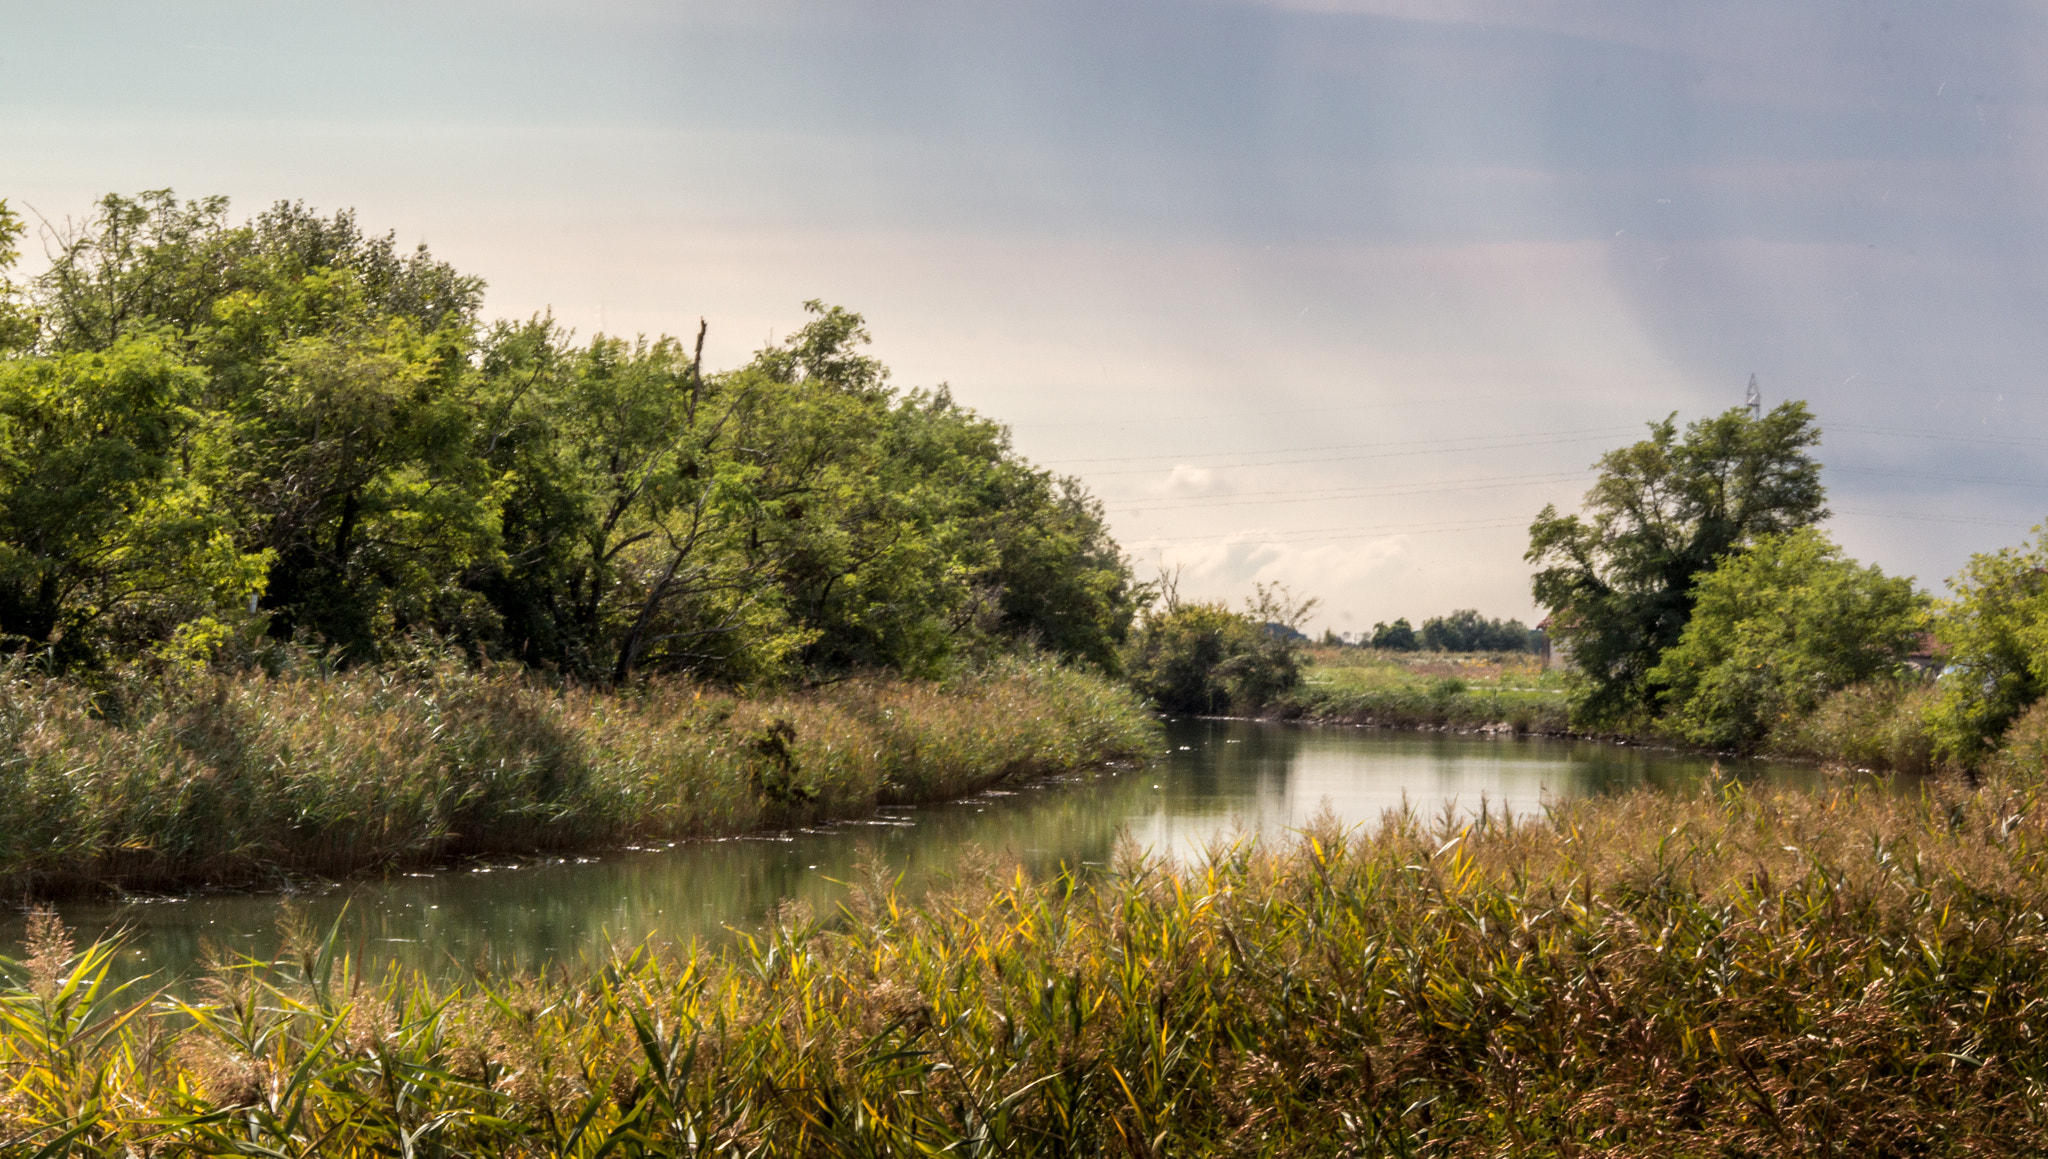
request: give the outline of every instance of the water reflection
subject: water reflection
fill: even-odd
[[[1527,813],[1547,800],[1641,786],[1681,788],[1709,775],[1709,758],[1600,744],[1213,721],[1175,721],[1168,725],[1169,754],[1149,767],[1027,787],[936,806],[894,809],[868,821],[811,832],[608,852],[586,858],[519,864],[503,862],[341,885],[284,899],[322,930],[341,916],[343,935],[356,956],[457,976],[476,966],[536,968],[593,959],[617,939],[712,940],[760,923],[780,905],[794,901],[829,914],[855,876],[880,872],[917,891],[936,878],[987,864],[1048,872],[1064,865],[1083,871],[1109,860],[1120,832],[1157,851],[1186,857],[1222,835],[1283,837],[1326,805],[1343,821],[1369,824],[1405,802],[1432,815],[1448,801],[1467,813],[1487,805]],[[186,974],[209,945],[262,956],[276,952],[279,895],[231,894],[134,903],[69,905],[63,915],[85,937],[120,926],[133,933],[122,972]],[[1797,783],[1818,775],[1802,767],[1722,762],[1727,772]],[[18,951],[22,919],[12,914],[0,927],[0,946]]]

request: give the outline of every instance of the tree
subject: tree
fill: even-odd
[[[1898,672],[1925,619],[1926,602],[1907,577],[1887,577],[1876,566],[1860,567],[1819,531],[1809,528],[1763,538],[1698,578],[1692,615],[1677,645],[1666,651],[1649,679],[1661,688],[1670,726],[1691,744],[1751,752],[1766,743],[1774,729],[1805,719],[1829,692]]]
[[[1405,618],[1399,618],[1390,625],[1382,621],[1375,624],[1370,637],[1370,646],[1376,649],[1395,651],[1417,651],[1421,645],[1412,626]]]
[[[287,202],[237,225],[220,198],[181,201],[166,190],[106,199],[66,234],[26,300],[42,321],[23,321],[12,286],[0,282],[0,628],[20,647],[64,643],[65,663],[132,654],[235,605],[280,638],[308,638],[363,663],[417,630],[588,680],[622,682],[654,669],[731,682],[836,679],[863,669],[937,675],[960,658],[1025,646],[1115,669],[1135,608],[1146,599],[1087,491],[1018,457],[1004,428],[955,403],[947,391],[894,390],[857,313],[812,301],[810,323],[737,369],[713,374],[702,365],[703,339],[595,337],[581,344],[547,318],[480,326],[482,281],[360,229],[349,211],[324,216]],[[21,225],[0,203],[0,272],[6,271]]]
[[[1421,646],[1432,650],[1452,652],[1519,652],[1529,650],[1529,630],[1520,621],[1483,618],[1475,609],[1460,609],[1444,617],[1435,617],[1425,621],[1421,633]]]
[[[1993,748],[2008,726],[2048,692],[2048,523],[2036,528],[2034,543],[1973,556],[1961,573],[1948,582],[1953,595],[1940,603],[1934,633],[1950,653],[1931,720],[1939,749],[1948,757],[1973,764]]]
[[[1260,584],[1241,612],[1220,601],[1181,602],[1173,579],[1160,582],[1160,602],[1143,614],[1127,647],[1125,667],[1135,687],[1165,711],[1212,714],[1228,711],[1255,711],[1300,682],[1303,640],[1296,634],[1269,631],[1269,624],[1295,629],[1320,603],[1313,599],[1296,601],[1283,586]]]
[[[0,199],[0,356],[33,345],[36,329],[35,322],[22,307],[20,290],[7,275],[19,258],[18,242],[26,226],[4,199]]]
[[[1677,643],[1692,613],[1696,579],[1729,553],[1746,548],[1760,538],[1813,525],[1827,515],[1818,467],[1806,451],[1820,440],[1804,402],[1788,401],[1758,420],[1741,408],[1688,425],[1681,441],[1674,416],[1650,425],[1650,438],[1608,453],[1596,464],[1601,475],[1586,496],[1584,515],[1563,516],[1547,504],[1531,526],[1528,562],[1543,565],[1532,581],[1536,601],[1551,612],[1552,633],[1573,657],[1572,715],[1583,725],[1607,725],[1654,712],[1664,688],[1652,674],[1664,651]]]
[[[0,648],[43,651],[64,667],[95,664],[109,638],[141,646],[167,643],[180,625],[236,610],[262,585],[267,555],[239,550],[221,510],[185,467],[209,433],[188,405],[204,378],[158,340],[131,337],[105,351],[0,362]]]

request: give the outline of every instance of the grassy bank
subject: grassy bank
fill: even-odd
[[[1569,732],[1561,674],[1545,668],[1539,658],[1518,654],[1473,654],[1405,653],[1356,648],[1320,646],[1307,649],[1308,662],[1299,685],[1281,694],[1265,714],[1400,728],[1504,729],[1518,733],[1559,734]]]
[[[1648,795],[1561,803],[1545,821],[1456,825],[1403,815],[1372,834],[1319,831],[1288,849],[1234,848],[1188,870],[1126,858],[1101,880],[1036,882],[970,865],[954,893],[909,907],[875,881],[828,923],[793,913],[755,944],[680,961],[634,950],[579,979],[505,979],[438,991],[403,979],[361,979],[308,938],[281,963],[222,969],[207,1002],[133,1008],[93,991],[104,949],[74,955],[50,923],[0,1006],[0,1146],[35,1148],[69,1135],[78,1153],[205,1153],[515,1155],[927,1155],[936,1153],[1034,1155],[1962,1155],[2039,1153],[2048,1146],[2048,1037],[2038,1027],[2048,982],[2048,818],[2039,806],[2048,728],[2041,721],[1978,789],[1943,782],[1919,800],[1849,783],[1815,795],[1721,788],[1694,798]]]
[[[1157,724],[1118,686],[1068,668],[1023,664],[945,685],[855,682],[801,695],[744,698],[679,683],[652,683],[625,694],[555,689],[510,669],[477,671],[444,659],[401,670],[142,679],[92,695],[71,682],[14,676],[0,695],[0,890],[10,896],[254,882],[294,873],[339,875],[476,854],[568,849],[643,838],[697,836],[857,815],[880,803],[948,797],[992,783],[1145,755],[1157,746]]]

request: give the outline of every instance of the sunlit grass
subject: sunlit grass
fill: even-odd
[[[992,863],[963,865],[954,889],[907,905],[884,877],[862,882],[837,914],[786,913],[768,930],[721,953],[628,948],[568,975],[487,979],[440,989],[420,979],[365,977],[332,944],[299,930],[280,961],[225,963],[200,1000],[141,1002],[106,989],[104,945],[74,953],[48,919],[0,998],[0,1151],[79,1154],[528,1155],[1870,1155],[2026,1154],[2048,1148],[2048,1045],[2040,1026],[2048,979],[2048,830],[2032,751],[1973,789],[1943,781],[1919,799],[1845,782],[1817,794],[1719,786],[1690,798],[1651,794],[1560,803],[1542,820],[1391,817],[1377,830],[1345,833],[1326,821],[1287,847],[1228,846],[1187,868],[1126,854],[1104,878],[1033,881]]]

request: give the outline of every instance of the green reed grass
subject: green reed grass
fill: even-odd
[[[1325,821],[1288,846],[1231,845],[1184,869],[1126,852],[1103,878],[1035,881],[992,864],[964,866],[955,887],[911,906],[878,874],[832,916],[789,912],[760,936],[718,953],[629,948],[575,975],[486,979],[440,989],[420,979],[365,976],[328,942],[298,932],[280,961],[223,963],[200,1000],[136,1000],[106,991],[104,945],[74,953],[49,917],[0,998],[0,1147],[13,1154],[438,1156],[1905,1155],[2041,1154],[2048,1146],[2048,838],[2039,746],[2012,752],[1978,787],[1938,781],[1919,798],[1845,781],[1817,794],[1743,788],[1560,803],[1543,819],[1390,816],[1378,830],[1346,833]]]
[[[882,803],[949,797],[1008,780],[1148,755],[1158,747],[1157,724],[1132,696],[1106,680],[1064,667],[1023,662],[944,684],[857,681],[802,695],[743,697],[682,683],[653,683],[622,694],[549,687],[509,667],[478,670],[444,657],[399,670],[161,677],[94,693],[68,682],[13,674],[0,691],[0,889],[12,895],[247,882],[289,873],[341,874],[477,854],[565,849],[611,842],[715,834],[856,815]]]

